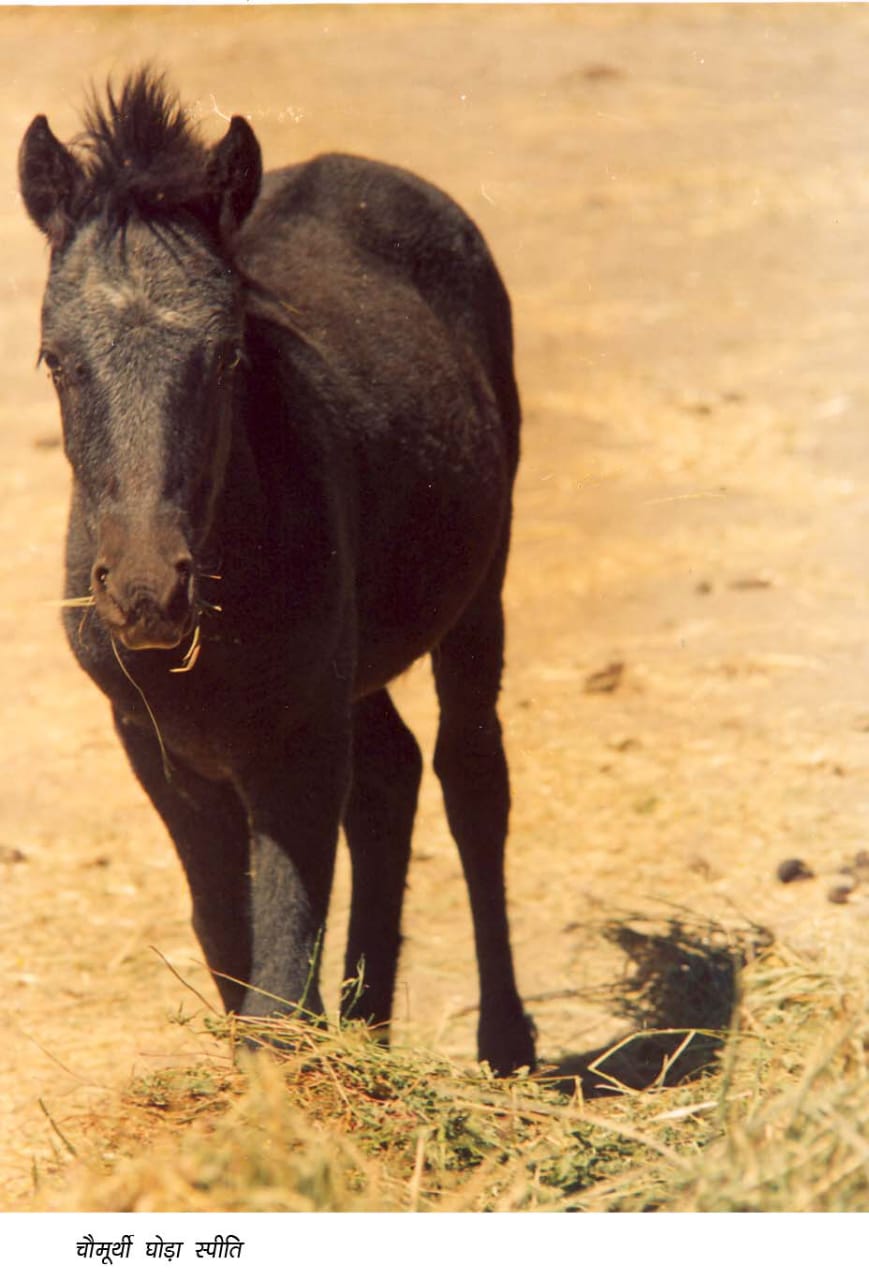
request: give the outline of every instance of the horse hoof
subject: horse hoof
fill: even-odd
[[[524,1068],[533,1072],[536,1067],[536,1028],[532,1019],[523,1012],[519,1019],[507,1027],[502,1026],[492,1030],[480,1028],[478,1047],[478,1057],[481,1062],[487,1062],[494,1075],[500,1077],[507,1077]]]

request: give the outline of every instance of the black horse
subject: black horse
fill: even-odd
[[[37,115],[21,143],[20,178],[25,207],[51,245],[40,354],[57,388],[73,484],[67,553],[68,636],[79,663],[111,700],[116,726],[134,769],[172,835],[191,887],[194,925],[227,1009],[258,1017],[298,1007],[319,1014],[318,960],[341,822],[352,854],[353,890],[342,1012],[388,1027],[400,939],[400,916],[421,767],[419,748],[391,702],[386,685],[420,656],[431,652],[440,710],[435,765],[470,892],[480,976],[479,1054],[502,1074],[534,1062],[533,1034],[516,989],[508,932],[503,867],[510,787],[496,706],[503,662],[502,584],[507,557],[519,424],[509,299],[478,229],[448,197],[409,173],[364,159],[330,154],[262,177],[260,147],[247,121],[235,116],[221,142],[207,148],[161,79],[146,70],[88,108],[83,135],[68,149]]]

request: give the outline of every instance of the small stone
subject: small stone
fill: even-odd
[[[777,869],[777,877],[781,883],[785,884],[813,878],[814,874],[804,861],[800,859],[792,858],[781,862]]]
[[[737,578],[729,582],[728,585],[731,590],[743,591],[762,590],[770,589],[773,585],[772,580],[763,576],[757,575],[748,575],[748,576]]]
[[[828,900],[832,903],[839,904],[843,904],[847,902],[853,889],[853,884],[844,882],[840,882],[830,887],[827,894]]]
[[[624,74],[619,68],[607,63],[590,63],[583,70],[584,78],[590,81],[601,81],[620,79]]]
[[[11,865],[25,862],[28,860],[26,854],[18,848],[10,846],[0,845],[0,864]]]
[[[621,684],[625,669],[625,664],[620,661],[613,661],[603,668],[590,674],[585,680],[585,692],[589,694],[601,694],[615,692]]]

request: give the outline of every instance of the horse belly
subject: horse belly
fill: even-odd
[[[389,531],[381,531],[375,518],[362,527],[357,595],[358,622],[357,697],[382,687],[435,647],[468,607],[496,560],[500,561],[509,533],[509,481],[505,465],[489,471],[486,484],[454,484],[418,493]]]

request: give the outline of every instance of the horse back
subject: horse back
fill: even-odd
[[[513,339],[510,300],[481,232],[457,203],[436,187],[406,170],[380,162],[344,154],[328,154],[266,174],[256,207],[244,228],[239,258],[286,295],[289,305],[304,305],[305,285],[299,278],[299,250],[317,258],[321,284],[330,271],[340,275],[342,258],[350,279],[341,299],[342,316],[348,316],[347,296],[368,268],[379,283],[378,316],[386,328],[392,319],[383,294],[403,287],[415,291],[451,336],[454,343],[478,362],[496,402],[513,473],[518,459],[519,404],[513,369]]]

